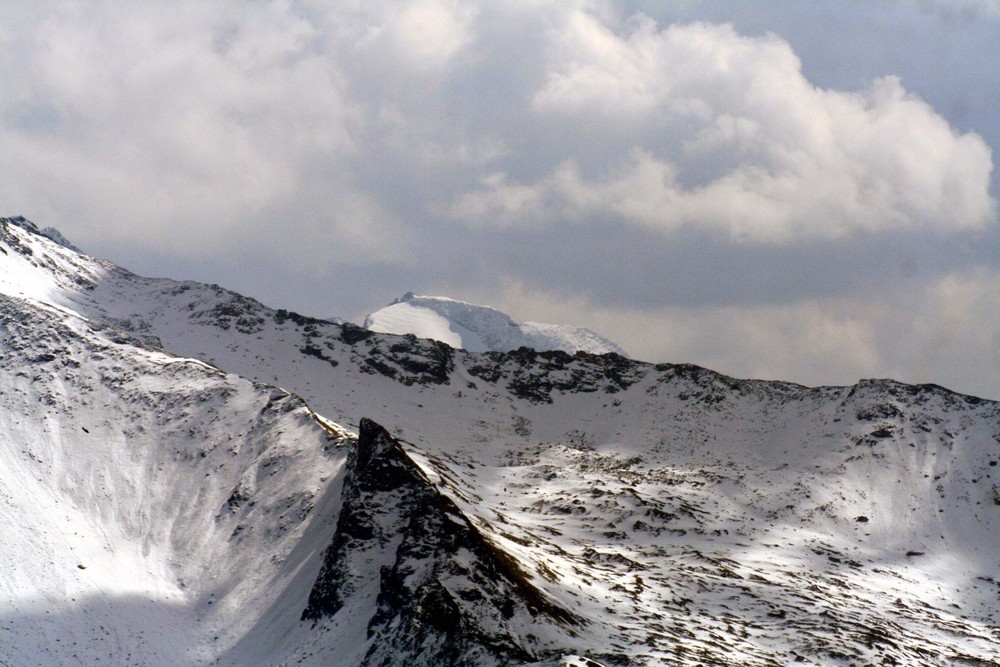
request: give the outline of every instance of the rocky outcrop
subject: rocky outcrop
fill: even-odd
[[[339,614],[367,614],[368,648],[363,665],[402,664],[439,665],[478,664],[520,664],[537,660],[546,652],[539,639],[548,624],[568,629],[582,622],[535,587],[514,559],[484,537],[450,499],[440,493],[406,454],[399,443],[380,426],[367,419],[361,422],[358,444],[349,461],[343,494],[344,501],[334,536],[302,617],[316,621]]]

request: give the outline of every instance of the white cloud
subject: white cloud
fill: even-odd
[[[361,58],[359,69],[376,63],[380,70],[365,71],[366,75],[377,79],[392,72],[409,76],[433,76],[448,68],[449,64],[463,49],[474,41],[478,3],[459,0],[390,0],[361,2],[357,0],[336,3],[315,3],[314,14],[317,21],[327,26],[331,36],[339,43],[335,47],[348,57]]]
[[[617,160],[586,177],[572,153],[550,175],[530,183],[492,175],[480,187],[457,198],[451,212],[455,218],[531,225],[545,220],[608,217],[669,232],[685,226],[708,229],[740,242],[782,244],[799,240],[840,238],[860,232],[906,229],[952,231],[983,228],[996,212],[989,190],[992,161],[990,148],[976,134],[958,134],[926,103],[905,91],[895,77],[883,77],[862,93],[818,89],[805,79],[790,45],[776,37],[752,38],[739,35],[729,26],[698,23],[658,30],[650,20],[636,19],[622,36],[580,11],[553,37],[547,81],[534,97],[534,110],[541,116],[580,127],[579,135],[621,132]]]
[[[391,25],[393,36],[404,52],[404,57],[418,68],[438,67],[448,62],[460,49],[472,40],[471,25],[475,12],[474,7],[467,4],[463,5],[455,0],[415,0],[406,4],[396,13]]]
[[[23,210],[49,207],[89,219],[81,244],[100,236],[112,236],[123,242],[183,253],[212,252],[240,230],[242,221],[294,195],[317,160],[354,151],[349,128],[355,111],[345,98],[339,65],[313,49],[314,27],[279,4],[260,5],[244,13],[223,12],[223,6],[194,5],[185,13],[170,5],[113,4],[59,7],[22,36],[23,67],[5,69],[9,121],[0,128],[5,146],[0,162],[5,183],[17,183],[18,191],[0,186],[6,198],[22,202]],[[38,117],[49,117],[52,127],[38,127]],[[67,219],[54,219],[51,224],[66,225]]]
[[[14,11],[1,34],[9,64],[3,68],[4,144],[15,148],[0,155],[0,195],[27,210],[75,212],[46,222],[63,226],[82,216],[91,223],[77,239],[86,244],[100,235],[178,252],[195,252],[176,231],[179,221],[212,218],[213,225],[188,223],[206,253],[244,225],[325,195],[330,209],[322,218],[346,221],[359,201],[380,202],[382,225],[421,224],[441,214],[485,228],[532,228],[552,221],[605,219],[670,233],[685,228],[704,230],[738,242],[780,244],[897,229],[950,231],[981,228],[994,212],[989,192],[990,150],[975,134],[958,134],[932,109],[888,76],[861,93],[821,90],[807,81],[789,44],[776,36],[744,37],[729,26],[700,23],[659,28],[647,18],[618,19],[606,6],[599,15],[578,5],[518,2],[509,15],[458,0],[414,0],[404,3],[346,3],[334,8],[283,3],[191,5],[55,5],[33,17]],[[363,216],[348,235],[360,242],[369,223]],[[505,96],[492,96],[497,85],[510,87]]]

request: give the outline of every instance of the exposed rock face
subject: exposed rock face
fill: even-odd
[[[552,403],[554,393],[588,393],[601,391],[610,395],[626,389],[644,376],[650,370],[651,365],[636,362],[618,354],[593,355],[582,351],[572,355],[559,350],[539,352],[529,348],[520,348],[509,352],[492,352],[480,355],[468,367],[469,374],[491,384],[505,386],[510,395],[536,403]]]
[[[529,582],[514,560],[483,537],[451,500],[439,493],[398,444],[382,427],[367,419],[361,421],[358,444],[349,461],[338,528],[302,617],[306,620],[333,616],[340,612],[370,614],[366,631],[370,641],[363,665],[404,664],[435,665],[527,663],[537,660],[542,652],[533,633],[540,625],[556,623],[571,627],[581,621],[548,599]],[[359,599],[369,603],[359,607]]]

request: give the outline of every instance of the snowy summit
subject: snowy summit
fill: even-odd
[[[443,342],[454,348],[473,352],[506,351],[527,347],[540,351],[560,350],[571,354],[580,351],[596,354],[614,353],[627,356],[623,349],[611,341],[586,328],[533,322],[516,323],[507,315],[495,309],[439,296],[420,296],[410,291],[387,306],[366,316],[363,327],[375,333],[410,334]]]

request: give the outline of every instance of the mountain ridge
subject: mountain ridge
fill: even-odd
[[[392,336],[273,309],[217,286],[148,279],[63,248],[30,230],[0,222],[0,343],[6,370],[0,377],[1,468],[9,484],[0,495],[0,510],[16,530],[0,550],[8,585],[0,627],[17,640],[0,647],[0,658],[12,665],[35,664],[38,654],[73,663],[73,651],[95,658],[165,664],[364,664],[370,649],[373,663],[399,656],[427,655],[419,633],[379,634],[378,595],[399,612],[379,618],[418,618],[422,597],[406,588],[407,572],[445,572],[473,561],[449,549],[438,550],[440,561],[380,547],[370,552],[404,558],[370,563],[371,598],[352,598],[341,612],[301,621],[338,528],[355,434],[338,425],[366,416],[383,425],[416,471],[420,491],[372,490],[392,544],[405,542],[408,530],[390,517],[415,516],[406,499],[440,496],[455,507],[427,525],[470,525],[546,599],[584,619],[572,637],[557,623],[540,623],[536,640],[521,636],[529,659],[547,665],[676,665],[873,664],[929,665],[1000,664],[1000,471],[1000,404],[933,386],[869,379],[844,388],[736,379],[688,364],[647,364],[616,355],[520,350],[476,354],[412,336]],[[122,532],[118,517],[147,515],[116,506],[146,488],[146,507],[169,507],[170,532]],[[115,565],[137,585],[97,595],[80,577],[104,577]],[[81,608],[55,588],[35,596],[26,582],[49,577],[88,602]],[[224,586],[195,571],[258,558],[262,568],[228,567]],[[471,641],[466,664],[494,664],[498,658]],[[101,543],[102,532],[113,537],[114,559],[83,546]],[[176,497],[191,498],[190,518],[177,523]],[[41,598],[60,613],[50,620],[32,610]],[[82,484],[60,460],[92,473]],[[412,545],[448,539],[423,530]],[[51,640],[60,630],[76,647]],[[39,539],[31,558],[18,550]]]

